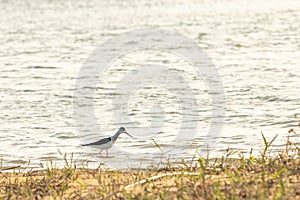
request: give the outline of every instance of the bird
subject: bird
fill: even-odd
[[[81,145],[84,146],[91,146],[98,147],[102,150],[100,150],[100,156],[104,148],[106,151],[106,155],[108,158],[108,149],[112,148],[113,144],[117,141],[118,138],[121,133],[124,133],[133,138],[129,133],[127,133],[124,127],[120,127],[116,133],[113,136],[106,138],[101,139],[95,142],[90,143]]]

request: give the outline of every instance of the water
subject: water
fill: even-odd
[[[299,86],[300,70],[299,66],[300,35],[300,5],[299,1],[280,2],[275,0],[266,2],[254,1],[176,1],[110,1],[92,1],[79,2],[70,0],[64,1],[35,1],[0,1],[0,8],[0,65],[0,106],[1,110],[0,121],[0,154],[3,165],[26,164],[30,159],[30,165],[37,166],[41,162],[51,159],[61,162],[57,149],[63,152],[73,153],[78,162],[91,161],[90,167],[97,166],[99,162],[98,150],[80,148],[81,141],[76,130],[73,113],[73,92],[76,78],[82,64],[91,52],[106,39],[128,30],[144,27],[165,27],[175,29],[198,43],[209,55],[216,65],[225,87],[226,103],[226,120],[223,131],[211,155],[216,156],[221,155],[228,146],[246,152],[253,148],[256,155],[262,146],[261,131],[270,139],[279,134],[273,149],[278,150],[283,149],[290,128],[300,131],[297,127],[299,119],[293,117],[293,113],[300,113],[299,103],[300,99]],[[141,138],[132,140],[124,135],[118,141],[115,148],[109,150],[112,157],[99,159],[109,166],[125,168],[133,163],[140,164],[151,162],[151,158],[160,158],[159,150],[152,141]],[[181,115],[171,110],[179,106],[172,99],[172,94],[163,89],[149,88],[159,94],[151,97],[148,102],[163,102],[167,111],[167,125],[155,139],[163,144],[175,137]],[[182,61],[170,58],[160,52],[143,52],[139,54],[132,54],[116,62],[112,71],[118,72],[108,80],[115,84],[118,80],[118,75],[123,73],[120,69],[143,63],[145,59],[152,63],[181,66]],[[109,108],[102,106],[114,96],[107,88],[97,90],[95,98],[96,111],[100,126],[107,135],[112,135],[118,126],[110,115]],[[189,152],[183,157],[190,159],[194,150],[203,144],[203,138],[210,121],[209,117],[210,111],[209,97],[206,92],[201,77],[196,85],[202,93],[198,100],[203,103],[203,109],[200,117],[199,134]],[[148,104],[137,104],[133,101],[129,111],[133,116],[133,124],[125,124],[128,130],[134,132],[134,128],[151,122],[151,116],[143,115],[143,110],[152,106]],[[299,143],[299,134],[294,134],[292,140]],[[97,135],[86,135],[91,140],[97,140]],[[135,101],[142,94],[137,91]],[[141,150],[142,154],[133,154]],[[193,79],[191,74],[188,78]]]

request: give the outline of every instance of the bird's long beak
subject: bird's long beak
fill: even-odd
[[[130,133],[124,132],[125,133],[128,135],[132,138],[134,137],[129,134]]]

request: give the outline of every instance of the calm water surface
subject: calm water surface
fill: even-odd
[[[82,141],[92,141],[100,138],[94,133],[87,134],[87,138],[80,138],[77,132],[73,114],[73,93],[77,75],[82,64],[91,52],[106,39],[123,32],[142,27],[163,27],[175,29],[198,43],[209,55],[217,67],[225,87],[226,103],[226,120],[222,134],[218,139],[211,156],[220,156],[227,147],[248,153],[252,147],[257,155],[262,147],[261,131],[269,138],[279,135],[273,150],[283,149],[290,127],[299,132],[292,135],[292,140],[298,143],[300,130],[296,127],[300,120],[292,116],[299,112],[300,94],[299,88],[300,72],[300,23],[300,1],[292,1],[281,3],[281,1],[220,1],[163,1],[159,0],[151,1],[98,1],[94,0],[78,2],[74,0],[58,1],[9,1],[1,0],[0,5],[0,98],[0,155],[3,165],[27,164],[30,159],[30,166],[37,166],[41,162],[51,159],[55,160],[59,165],[62,161],[57,149],[63,152],[73,153],[78,163],[89,161],[89,167],[97,166],[100,161],[111,167],[124,168],[131,166],[146,166],[150,163],[157,165],[155,158],[160,158],[160,151],[150,139],[137,138],[133,140],[122,135],[115,148],[111,149],[109,158],[99,158],[97,149],[87,149],[80,147]],[[116,84],[124,69],[147,63],[162,64],[180,69],[185,65],[183,61],[163,53],[150,51],[131,54],[114,63],[108,74],[107,85],[101,85],[95,95],[95,106],[99,124],[107,135],[112,135],[119,126],[112,118],[111,111],[107,104],[116,94],[111,92],[110,84]],[[167,124],[155,138],[158,143],[165,145],[176,136],[181,115],[175,112],[177,104],[171,100],[173,95],[162,89],[150,88],[154,93],[148,101],[139,103],[139,97],[144,95],[137,91],[128,111],[132,116],[132,124],[124,124],[130,133],[135,133],[135,128],[150,123],[153,116],[147,115],[150,103],[162,102],[167,112]],[[198,99],[201,104],[199,123],[199,134],[183,157],[189,160],[197,148],[203,146],[203,139],[210,123],[211,105],[203,80],[187,73],[187,78],[193,81],[194,86],[200,94]]]

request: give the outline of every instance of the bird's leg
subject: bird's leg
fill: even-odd
[[[103,150],[102,148],[100,151],[100,156]]]
[[[106,149],[106,155],[108,158],[108,149]]]

